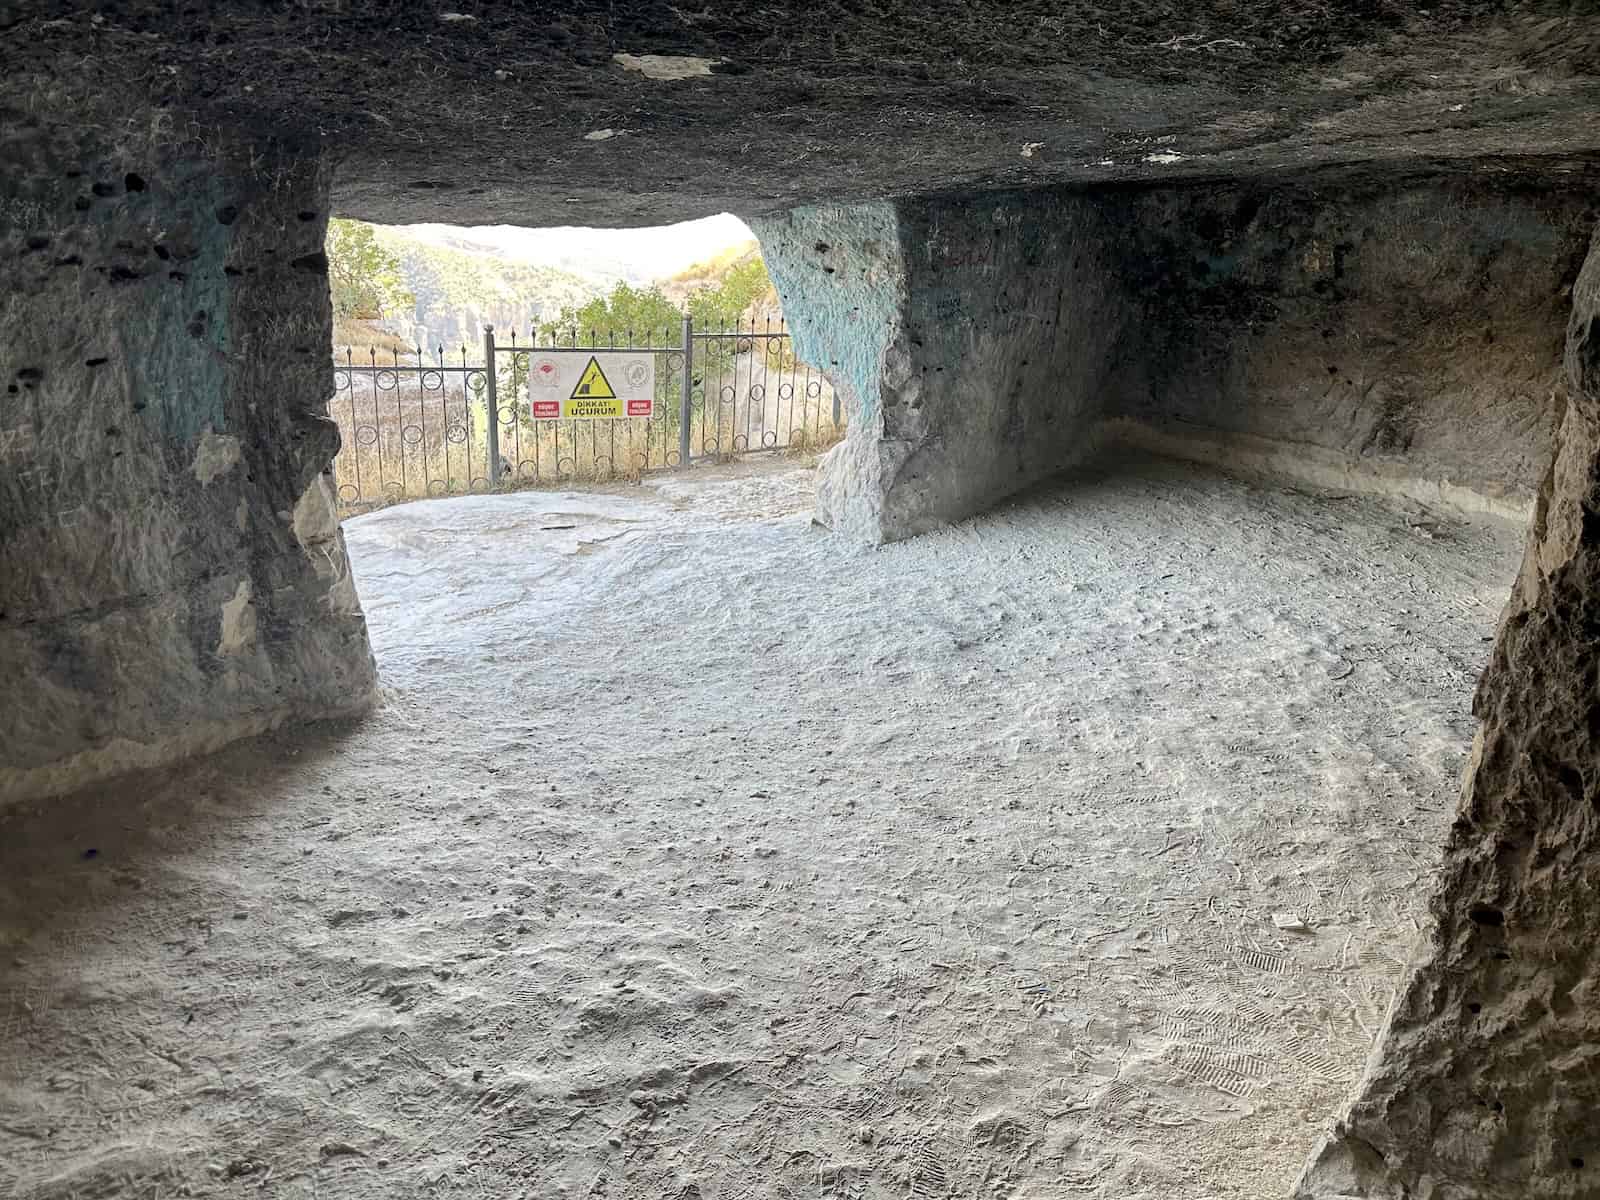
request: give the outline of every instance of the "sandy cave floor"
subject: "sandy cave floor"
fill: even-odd
[[[1520,536],[1345,497],[1317,496],[1143,460],[1108,474],[1038,491],[959,527],[875,551],[853,550],[807,521],[810,474],[782,464],[704,471],[591,494],[532,493],[409,504],[347,522],[347,534],[387,691],[383,708],[359,725],[274,735],[180,770],[0,819],[0,1196],[579,1197],[1261,1197],[1282,1193],[1358,1070],[1413,939],[1470,740],[1469,695],[1515,566]],[[1295,913],[1310,932],[1277,929],[1272,914]]]

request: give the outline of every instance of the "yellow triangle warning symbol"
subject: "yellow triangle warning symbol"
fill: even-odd
[[[616,399],[617,396],[595,357],[591,357],[571,395],[571,399]]]

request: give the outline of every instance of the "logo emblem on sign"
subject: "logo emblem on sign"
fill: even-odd
[[[542,357],[532,361],[529,368],[529,380],[532,386],[551,391],[560,385],[560,372],[559,365],[555,359],[548,357]]]
[[[624,368],[624,373],[629,389],[636,392],[644,388],[650,377],[650,364],[642,360],[635,359],[627,362]]]

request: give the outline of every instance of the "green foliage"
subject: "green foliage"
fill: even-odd
[[[758,255],[730,268],[716,287],[702,287],[691,293],[687,302],[687,308],[697,328],[705,329],[736,325],[759,302],[768,300],[774,289],[764,263]]]
[[[647,334],[650,342],[657,345],[674,343],[680,336],[682,312],[655,286],[637,288],[619,281],[610,293],[577,307],[565,307],[556,318],[541,325],[541,337],[566,341],[575,334],[581,345],[593,337],[599,344],[627,344],[631,332],[634,345],[645,345]]]
[[[541,338],[567,340],[576,336],[579,345],[592,340],[596,344],[643,344],[676,344],[685,309],[699,331],[731,329],[752,316],[752,310],[759,305],[776,306],[775,293],[764,262],[756,255],[727,269],[715,286],[701,286],[690,291],[682,308],[672,302],[658,286],[636,287],[619,281],[608,294],[577,307],[565,306],[557,318],[540,324]],[[733,355],[736,346],[730,341],[703,345],[699,353],[718,359]]]
[[[409,311],[415,299],[404,285],[399,257],[379,242],[372,227],[361,222],[334,218],[330,221],[326,242],[334,314],[337,319],[377,320]]]

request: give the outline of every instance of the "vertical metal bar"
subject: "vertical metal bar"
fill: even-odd
[[[542,431],[540,422],[536,418],[531,425],[530,432],[533,442],[534,481],[537,486],[541,478],[541,467]],[[538,326],[534,325],[530,333],[530,349],[537,350],[539,343],[539,335]],[[531,406],[531,386],[529,398]],[[530,372],[533,367],[530,362]],[[530,415],[532,411],[530,406]]]
[[[428,444],[426,422],[427,389],[425,387],[425,362],[423,349],[418,344],[416,351],[418,362],[417,380],[418,390],[419,423],[421,434],[420,444],[422,453],[423,493],[425,497],[431,495],[431,452]]]
[[[692,413],[693,337],[692,317],[686,311],[682,320],[683,378],[680,405],[680,422],[679,439],[680,467],[687,467],[691,461],[690,429]]]
[[[379,500],[387,493],[387,482],[383,462],[382,429],[382,420],[379,405],[379,391],[377,383],[379,370],[376,366],[376,346],[369,348],[369,360],[371,367],[370,377],[375,439],[374,444],[377,461],[377,480],[379,484]]]
[[[361,486],[359,428],[359,420],[357,411],[354,384],[353,356],[351,351],[347,346],[346,355],[346,365],[349,403],[351,418],[351,435],[350,458],[353,468],[357,503],[362,499]]]
[[[494,325],[485,325],[484,330],[484,345],[486,380],[486,393],[488,409],[487,446],[489,461],[488,477],[491,488],[498,485],[500,474],[499,431],[494,332]]]

